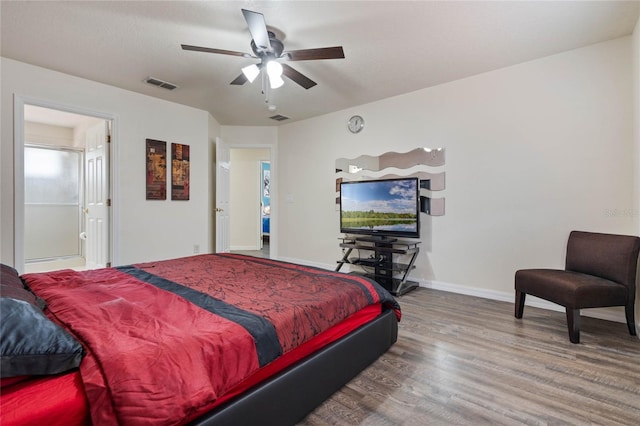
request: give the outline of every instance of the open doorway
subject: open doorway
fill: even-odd
[[[22,254],[25,272],[40,272],[68,268],[80,270],[110,266],[110,235],[111,223],[109,211],[109,144],[111,121],[100,118],[24,103],[22,150],[23,148],[22,186],[24,190],[22,208],[23,221],[22,235],[16,235],[17,240],[21,239],[23,247]]]
[[[232,213],[230,217],[230,248],[232,252],[267,258],[271,257],[270,248],[270,162],[271,150],[267,148],[232,148],[230,150],[230,174],[229,178],[230,192],[229,202]]]

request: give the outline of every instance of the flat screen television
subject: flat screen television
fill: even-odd
[[[347,234],[361,234],[374,236],[387,237],[420,238],[420,232],[420,191],[418,178],[396,178],[388,179],[342,182],[340,186],[340,232]]]

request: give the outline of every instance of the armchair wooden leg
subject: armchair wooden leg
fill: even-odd
[[[523,311],[525,302],[526,294],[526,293],[516,290],[515,293],[515,311],[514,313],[516,318],[521,319],[523,316]]]
[[[577,344],[580,340],[580,310],[566,307],[566,314],[569,336],[571,343]]]
[[[634,308],[633,304],[629,305],[626,305],[625,309],[626,319],[629,331],[632,336],[636,336],[635,317],[634,312]]]

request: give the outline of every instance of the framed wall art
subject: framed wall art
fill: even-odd
[[[189,145],[171,143],[171,150],[172,155],[171,164],[171,173],[172,177],[171,188],[171,200],[189,200],[190,160]]]
[[[167,165],[166,146],[166,142],[150,139],[146,139],[146,200],[166,200],[166,184],[167,180],[166,169]]]

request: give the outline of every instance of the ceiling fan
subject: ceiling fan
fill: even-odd
[[[345,57],[342,46],[288,51],[284,51],[284,44],[276,38],[275,34],[267,29],[264,14],[243,9],[241,9],[252,37],[251,44],[253,55],[248,53],[181,44],[182,49],[186,50],[246,57],[260,59],[259,63],[244,67],[241,74],[229,84],[236,85],[243,85],[248,81],[252,83],[264,68],[267,75],[263,74],[263,86],[268,75],[270,87],[274,89],[281,86],[284,82],[280,76],[283,74],[307,90],[318,84],[284,62],[280,64],[279,60],[290,61],[318,60],[323,59],[341,59]]]

